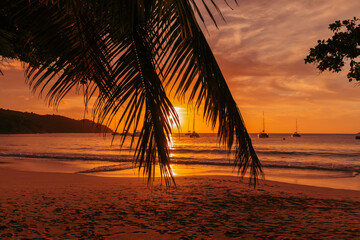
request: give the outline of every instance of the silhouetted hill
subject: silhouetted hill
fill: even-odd
[[[108,132],[112,132],[112,130],[102,125],[97,124],[92,121],[86,119],[80,120],[76,120],[62,116],[58,115],[40,115],[32,113],[23,112],[1,109],[0,107],[0,134],[29,133],[83,133]]]

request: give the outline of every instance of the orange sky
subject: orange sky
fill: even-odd
[[[240,6],[233,6],[234,10],[221,6],[227,23],[219,21],[220,29],[216,29],[209,21],[206,35],[236,101],[241,111],[249,132],[259,132],[262,128],[262,112],[265,112],[266,131],[272,133],[286,133],[295,131],[295,120],[298,119],[299,132],[306,133],[355,133],[360,131],[360,86],[355,83],[348,83],[346,76],[346,70],[340,73],[321,73],[312,65],[305,65],[303,60],[311,47],[315,46],[317,40],[330,37],[331,33],[328,29],[328,25],[336,20],[348,19],[357,16],[360,6],[360,0],[319,0],[315,1],[309,0],[296,1],[280,0],[258,0],[254,1],[238,1]],[[84,110],[82,97],[73,93],[68,95],[63,101],[57,112],[47,106],[43,99],[39,99],[37,94],[33,95],[25,84],[23,71],[19,63],[8,64],[2,63],[0,67],[4,71],[4,76],[0,76],[0,108],[32,112],[43,114],[58,114],[79,119],[83,117]],[[183,132],[188,130],[186,106],[175,102],[181,115]],[[201,122],[200,112],[197,116],[196,130],[200,132],[211,132],[210,128]]]

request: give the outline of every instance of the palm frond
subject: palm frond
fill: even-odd
[[[67,93],[73,88],[79,85],[87,83],[91,81],[100,91],[108,94],[111,87],[111,81],[108,81],[109,77],[110,66],[107,59],[106,46],[108,39],[104,38],[106,29],[99,29],[88,16],[76,15],[76,12],[63,14],[66,11],[61,11],[53,6],[44,6],[34,2],[30,9],[23,8],[26,13],[21,14],[32,19],[34,29],[30,29],[33,34],[30,39],[29,43],[36,53],[34,54],[40,57],[34,61],[30,61],[30,66],[27,72],[29,83],[35,92],[41,86],[40,93],[47,91],[47,98],[50,103],[56,106]],[[46,14],[41,14],[46,10]]]
[[[175,95],[184,98],[187,93],[190,93],[189,102],[194,101],[197,108],[204,106],[204,118],[214,127],[218,124],[218,132],[219,140],[226,145],[230,152],[235,142],[235,157],[234,164],[238,169],[239,173],[244,176],[250,166],[250,179],[255,185],[258,178],[262,173],[260,162],[252,146],[251,140],[248,134],[239,110],[234,100],[213,54],[206,40],[197,23],[190,4],[181,3],[177,1],[174,5],[173,9],[172,28],[167,29],[167,40],[162,48],[167,50],[159,55],[162,63],[162,72],[164,72],[164,79],[168,79],[176,90]],[[186,27],[181,23],[187,21]],[[180,34],[185,30],[185,34]]]
[[[94,115],[100,123],[110,125],[116,114],[121,113],[121,118],[117,127],[123,122],[123,133],[135,132],[141,128],[141,133],[135,148],[135,163],[149,179],[153,179],[157,163],[166,183],[171,183],[172,175],[170,167],[169,150],[167,144],[171,131],[170,115],[179,124],[176,112],[167,96],[163,85],[172,86],[177,97],[184,98],[189,94],[189,103],[194,102],[197,109],[204,105],[204,117],[214,128],[217,124],[219,140],[226,145],[230,153],[235,143],[235,165],[242,176],[250,169],[251,180],[256,185],[257,178],[262,172],[260,163],[253,148],[238,108],[207,42],[196,20],[196,15],[205,23],[197,1],[192,0],[152,1],[137,1],[127,0],[121,1],[75,0],[54,1],[46,0],[31,1],[23,0],[18,16],[24,17],[20,21],[31,21],[28,31],[30,36],[26,46],[33,52],[35,57],[29,60],[30,66],[27,72],[30,83],[36,91],[39,87],[41,92],[47,92],[47,99],[55,105],[72,89],[84,86],[84,94],[87,100],[97,94],[97,100],[93,108]],[[212,12],[210,5],[222,16],[219,9],[213,0],[201,1],[205,11],[216,25],[216,20]],[[122,138],[122,144],[127,137],[126,133]],[[132,136],[131,145],[136,141]]]

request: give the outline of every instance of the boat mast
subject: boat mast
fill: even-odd
[[[264,111],[263,113],[263,132],[265,132],[265,128],[264,115]]]
[[[188,132],[190,132],[190,117],[189,112],[187,112],[188,120],[187,124],[188,128]]]
[[[298,130],[297,123],[297,118],[296,120],[296,134]]]
[[[193,125],[193,132],[195,132],[195,110],[194,112]]]

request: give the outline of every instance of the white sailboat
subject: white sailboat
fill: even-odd
[[[262,133],[261,131],[258,135],[258,138],[269,138],[269,136],[265,131],[265,126],[264,115],[264,111],[263,113],[263,128]]]
[[[199,134],[195,132],[195,113],[194,111],[193,125],[193,132],[189,135],[191,139],[192,138],[198,138],[201,136]]]
[[[296,130],[291,136],[294,137],[301,137],[301,136],[297,131],[298,131],[297,122],[297,118],[296,120]]]

